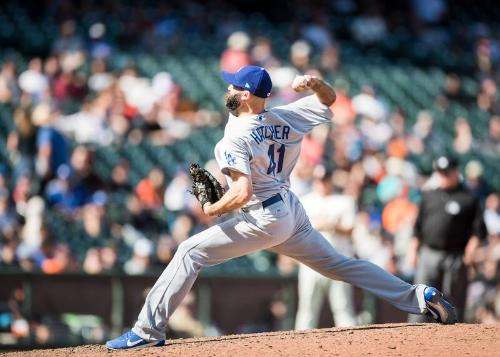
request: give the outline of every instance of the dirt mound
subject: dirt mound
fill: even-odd
[[[92,357],[97,356],[205,356],[298,356],[302,357],[311,356],[398,356],[498,356],[500,349],[500,325],[478,325],[460,324],[452,326],[446,326],[434,324],[389,324],[350,328],[335,328],[305,331],[296,331],[259,334],[235,335],[212,338],[183,339],[171,341],[164,347],[127,351],[107,351],[104,346],[92,345],[48,350],[38,350],[8,353],[7,357],[45,356],[49,357],[76,356]]]

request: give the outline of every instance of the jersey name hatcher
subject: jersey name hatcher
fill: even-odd
[[[262,143],[265,139],[270,139],[287,140],[290,132],[290,127],[287,125],[262,125],[253,130],[250,135],[255,141],[258,144]]]

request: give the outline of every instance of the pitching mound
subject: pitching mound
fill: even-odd
[[[454,356],[500,356],[500,325],[472,325],[462,324],[451,326],[445,326],[434,324],[389,324],[350,328],[334,328],[328,329],[228,336],[213,338],[202,338],[170,341],[166,347],[144,349],[131,351],[108,351],[102,346],[92,345],[69,348],[8,353],[8,357],[43,356],[51,357],[74,356],[179,356],[274,356],[368,356]]]

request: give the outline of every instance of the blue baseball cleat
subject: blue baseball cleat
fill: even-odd
[[[444,298],[443,294],[440,291],[433,287],[426,287],[424,291],[424,297],[427,307],[428,311],[437,322],[444,324],[453,324],[457,322],[457,315],[454,306]]]
[[[165,340],[153,341],[148,341],[143,339],[137,335],[131,330],[130,330],[122,335],[112,340],[106,341],[106,346],[108,349],[115,350],[126,349],[141,348],[153,346],[162,346],[165,344]]]

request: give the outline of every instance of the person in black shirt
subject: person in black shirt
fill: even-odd
[[[480,207],[479,199],[461,183],[456,161],[452,157],[442,156],[435,160],[434,165],[437,188],[424,191],[417,218],[414,228],[414,237],[411,242],[408,257],[410,264],[416,268],[415,279],[414,283],[428,284],[436,287],[449,297],[451,302],[456,306],[459,321],[463,321],[467,284],[466,266],[472,261],[472,257],[480,242],[485,236],[485,228]],[[410,322],[425,322],[425,318],[410,316]]]

